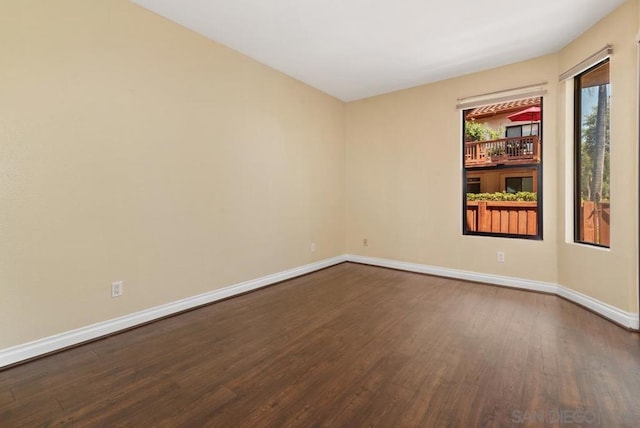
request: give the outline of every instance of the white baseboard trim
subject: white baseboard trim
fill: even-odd
[[[511,277],[487,274],[392,260],[355,255],[342,255],[237,284],[120,317],[40,339],[31,342],[0,350],[0,368],[68,347],[92,340],[176,313],[237,295],[329,267],[346,261],[438,276],[491,284],[554,294],[587,308],[625,327],[636,330],[640,328],[639,314],[627,312],[593,298],[557,284]]]
[[[560,285],[558,285],[557,295],[587,308],[621,325],[630,329],[636,330],[640,330],[640,317],[638,313],[632,313],[624,311],[618,308],[588,296]]]
[[[0,368],[68,347],[92,340],[129,328],[173,314],[260,288],[335,265],[347,261],[346,257],[342,255],[262,277],[162,305],[106,321],[90,325],[23,344],[0,350]]]
[[[497,285],[553,294],[564,298],[591,310],[625,327],[636,330],[640,329],[640,314],[627,312],[608,304],[570,289],[558,284],[504,276],[478,273],[460,270],[399,261],[347,254],[346,260],[352,262],[432,275]]]
[[[399,261],[354,255],[346,255],[347,260],[353,262],[378,266],[444,277],[498,285],[548,293],[556,294],[557,288],[555,284],[550,283],[496,275],[478,273],[460,270]]]

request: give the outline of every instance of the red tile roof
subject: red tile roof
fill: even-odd
[[[534,97],[532,98],[528,98],[510,101],[478,107],[469,112],[466,117],[467,120],[474,119],[485,118],[500,114],[513,112],[533,106],[540,106],[540,97]]]

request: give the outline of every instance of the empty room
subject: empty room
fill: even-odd
[[[174,0],[0,0],[0,427],[64,426],[265,427],[453,427],[568,426],[637,427],[640,420],[639,235],[640,0],[429,2]]]

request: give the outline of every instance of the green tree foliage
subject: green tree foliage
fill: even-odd
[[[465,141],[481,141],[494,140],[500,138],[501,130],[495,130],[491,129],[487,123],[479,123],[474,120],[465,121]]]
[[[606,110],[605,114],[598,114],[598,106],[594,106],[592,111],[583,117],[582,130],[581,157],[580,162],[581,198],[584,200],[595,200],[598,189],[601,189],[601,201],[608,201],[610,197],[610,126],[609,103],[607,99],[605,103],[599,103],[601,110],[606,103]],[[600,166],[595,162],[599,159],[603,162]],[[602,173],[598,174],[598,165],[602,169]],[[601,177],[601,182],[594,182],[599,177]],[[604,153],[602,146],[604,143]]]

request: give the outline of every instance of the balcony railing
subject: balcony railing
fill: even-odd
[[[465,167],[476,167],[493,166],[501,164],[515,164],[540,163],[540,141],[537,135],[531,136],[506,138],[494,140],[469,142],[465,142]]]

